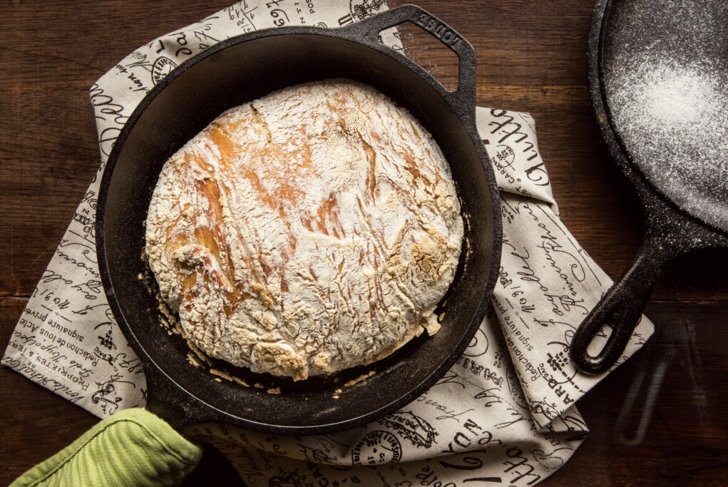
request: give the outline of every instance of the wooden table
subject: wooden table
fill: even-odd
[[[0,239],[0,347],[4,349],[10,334],[99,163],[94,120],[86,91],[99,76],[137,46],[226,6],[230,0],[171,2],[124,1],[6,0],[0,6],[0,102],[3,109],[0,121]],[[723,328],[728,311],[728,255],[725,250],[705,252],[681,259],[662,279],[646,311],[657,326],[657,333],[644,349],[578,403],[593,432],[570,462],[542,485],[728,485],[728,340]],[[592,0],[556,0],[545,2],[525,0],[453,1],[422,0],[420,4],[452,25],[474,44],[478,57],[478,104],[527,111],[537,120],[541,152],[547,165],[563,220],[592,257],[614,278],[624,271],[641,240],[642,226],[638,202],[601,145],[587,90],[585,50]],[[5,485],[32,465],[56,452],[97,421],[94,417],[8,369],[0,367],[0,484]],[[412,47],[412,55],[451,82],[453,61],[436,50]],[[187,486],[215,474],[223,485],[236,485],[214,452],[209,453]]]

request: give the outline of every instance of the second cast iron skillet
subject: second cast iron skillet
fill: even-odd
[[[469,43],[447,25],[416,6],[405,6],[341,29],[293,27],[254,32],[224,41],[180,66],[149,93],[130,118],[114,146],[103,177],[97,215],[97,242],[101,275],[113,313],[143,363],[148,385],[148,408],[178,426],[198,422],[221,421],[270,432],[305,434],[334,431],[369,422],[411,401],[436,382],[463,352],[483,319],[499,268],[501,234],[498,195],[491,166],[475,127],[475,54]],[[157,300],[137,277],[147,271],[140,256],[144,247],[144,223],[152,192],[164,161],[224,110],[287,86],[335,77],[352,79],[374,86],[413,113],[432,134],[449,160],[466,221],[466,233],[459,270],[440,310],[444,315],[441,329],[435,336],[418,338],[387,359],[368,367],[344,372],[329,378],[313,378],[298,383],[227,368],[228,373],[244,379],[250,386],[217,378],[204,368],[192,365],[188,359],[189,348],[179,336],[170,336],[158,323]],[[457,91],[449,92],[417,64],[379,42],[380,31],[409,20],[433,34],[459,57],[459,81]],[[344,383],[370,373],[374,375],[349,387]],[[265,392],[270,389],[280,388],[279,395]]]
[[[594,11],[589,42],[589,78],[595,114],[609,152],[636,190],[643,205],[646,227],[645,237],[631,267],[610,289],[578,328],[571,345],[572,360],[579,369],[590,374],[604,373],[621,357],[660,274],[675,257],[696,249],[728,245],[728,58],[728,3],[723,0],[597,0]],[[594,337],[604,329],[604,325],[612,326],[605,347],[593,356],[588,349]]]

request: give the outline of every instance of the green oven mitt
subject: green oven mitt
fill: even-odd
[[[100,487],[147,486],[175,486],[197,465],[203,450],[184,438],[162,419],[143,409],[127,409],[119,412],[101,421],[68,446],[53,456],[29,470],[13,482],[10,487],[43,486],[73,487],[88,486]]]

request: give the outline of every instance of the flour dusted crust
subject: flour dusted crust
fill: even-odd
[[[464,231],[459,203],[447,162],[433,139],[412,116],[373,88],[346,80],[333,80],[290,87],[225,112],[165,163],[152,198],[146,224],[146,252],[164,301],[178,312],[183,334],[206,354],[249,369],[298,380],[370,363],[388,355],[424,330],[433,333],[440,329],[433,311],[454,278]]]

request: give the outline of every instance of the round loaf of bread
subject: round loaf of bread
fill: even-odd
[[[166,161],[153,194],[146,223],[146,253],[164,301],[178,313],[183,335],[205,354],[251,370],[299,380],[373,362],[387,356],[424,330],[434,334],[439,327],[434,311],[453,279],[461,250],[463,226],[459,202],[447,161],[432,137],[411,114],[371,87],[346,80],[332,80],[289,87],[225,112]]]

